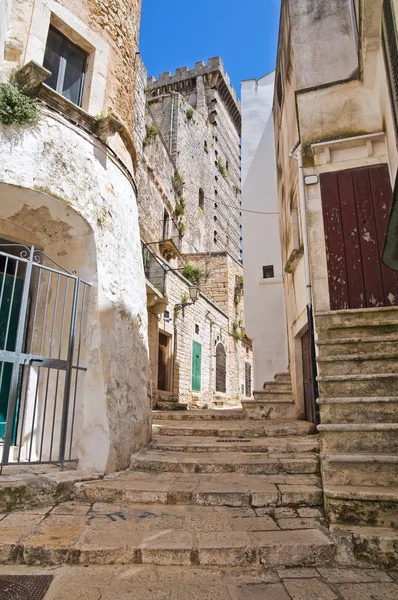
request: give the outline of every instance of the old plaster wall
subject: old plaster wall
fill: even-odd
[[[0,67],[1,69],[4,58],[4,53],[6,38],[10,20],[11,12],[11,0],[4,0],[0,6]]]
[[[33,239],[67,268],[76,268],[92,285],[89,296],[88,317],[85,341],[88,365],[79,399],[77,419],[76,445],[79,465],[112,471],[128,467],[131,453],[146,445],[150,437],[150,378],[148,354],[146,298],[138,226],[138,217],[134,186],[130,175],[104,146],[57,114],[45,110],[40,126],[34,127],[1,127],[0,160],[0,181],[15,190],[12,200],[2,192],[1,213],[2,234],[26,243]],[[58,238],[53,239],[51,226],[43,227],[43,219],[34,219],[45,206],[52,220],[63,223]],[[78,237],[73,229],[76,216],[87,225],[87,231]],[[37,193],[33,199],[31,190]]]

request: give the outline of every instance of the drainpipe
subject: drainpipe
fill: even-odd
[[[310,344],[311,360],[313,380],[313,392],[315,401],[318,397],[317,370],[314,325],[312,298],[312,290],[310,266],[308,240],[308,232],[306,204],[305,185],[304,177],[302,148],[299,140],[288,154],[290,158],[297,161],[298,167],[299,195],[300,210],[303,239],[304,261],[306,293],[306,301],[308,325],[310,338]],[[315,410],[316,422],[319,423],[319,407],[316,403]]]

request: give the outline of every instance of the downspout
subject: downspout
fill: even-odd
[[[299,140],[288,154],[290,158],[297,161],[298,169],[299,195],[300,210],[303,240],[304,260],[306,295],[306,300],[307,316],[310,339],[310,344],[311,360],[313,380],[313,391],[315,400],[318,400],[317,366],[316,359],[315,336],[312,297],[312,290],[310,266],[308,236],[307,213],[306,206],[305,183],[304,179],[302,147]],[[315,407],[316,420],[319,424],[319,407],[316,402]]]

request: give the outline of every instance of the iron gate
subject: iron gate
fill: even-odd
[[[74,273],[68,272],[41,251],[34,248],[16,244],[0,244],[0,469],[11,463],[60,463],[62,469],[65,462],[74,461],[74,431],[78,397],[79,377],[86,368],[81,365],[84,352],[82,341],[84,323],[86,294],[89,284]]]

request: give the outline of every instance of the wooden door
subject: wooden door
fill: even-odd
[[[245,396],[250,398],[252,394],[252,368],[250,363],[245,363]]]
[[[193,343],[192,366],[192,391],[201,391],[201,344],[194,341]]]
[[[384,164],[369,167],[322,174],[320,178],[327,258],[330,301],[331,310],[361,308],[398,305],[398,272],[383,265],[381,258],[392,201],[392,194],[388,166]]]
[[[310,333],[308,329],[301,338],[302,352],[303,374],[304,401],[305,415],[305,420],[316,424],[316,399],[314,393],[314,384],[311,357],[311,352]]]

